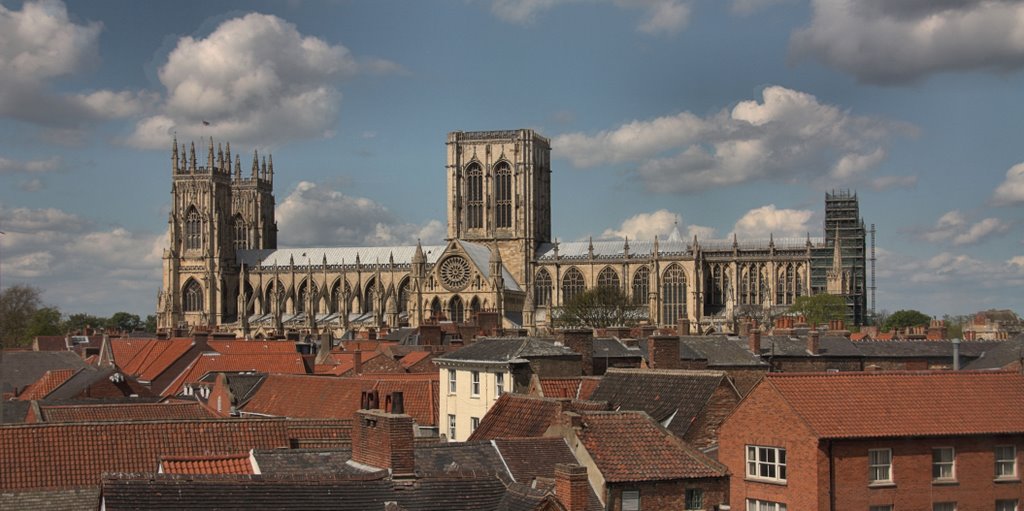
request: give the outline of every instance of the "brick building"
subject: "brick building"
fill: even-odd
[[[816,509],[889,511],[896,510],[1018,510],[1024,495],[1020,477],[1021,452],[1024,447],[1024,375],[1006,372],[950,372],[946,371],[813,374],[768,374],[721,426],[719,459],[731,472],[730,494],[733,507],[769,511]]]

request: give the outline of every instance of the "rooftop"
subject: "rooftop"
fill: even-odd
[[[511,363],[525,363],[532,357],[571,356],[580,357],[574,351],[549,339],[528,337],[518,338],[484,338],[470,345],[435,358],[435,361],[457,361]]]

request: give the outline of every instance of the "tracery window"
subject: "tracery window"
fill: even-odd
[[[409,280],[405,278],[400,284],[398,289],[397,304],[397,309],[399,313],[407,311],[409,286],[410,286]]]
[[[190,207],[186,215],[185,226],[185,248],[189,250],[197,250],[202,248],[202,219],[195,207]]]
[[[632,299],[634,304],[644,304],[648,299],[649,290],[650,270],[645,266],[638,269],[634,274],[632,285]]]
[[[235,215],[233,222],[233,245],[236,250],[243,250],[249,248],[249,234],[248,229],[241,215]]]
[[[686,279],[684,271],[678,265],[671,265],[664,274],[662,295],[663,301],[663,323],[669,325],[676,324],[679,319],[687,318],[686,297]]]
[[[190,279],[186,284],[183,291],[183,310],[186,312],[201,312],[203,309],[203,291],[201,286],[197,281]]]
[[[442,308],[441,303],[439,299],[435,297],[431,303],[431,318],[435,320],[439,320],[442,314]]]
[[[616,272],[610,267],[605,267],[598,275],[598,287],[606,287],[618,289],[620,286],[619,278]]]
[[[534,290],[535,295],[534,298],[535,306],[545,306],[550,305],[552,288],[552,280],[548,271],[542,268],[537,273],[535,281]]]
[[[375,290],[376,282],[371,279],[366,288],[364,295],[363,312],[366,313],[373,313],[376,309],[376,301]]]
[[[483,228],[483,212],[484,208],[483,195],[483,174],[482,169],[478,163],[473,163],[467,169],[467,218],[468,228]]]
[[[507,228],[512,227],[512,174],[510,165],[506,162],[501,162],[496,166],[495,173],[496,228]]]
[[[307,303],[311,294],[314,298],[313,311],[314,315],[318,308],[318,301],[316,297],[318,296],[318,290],[316,284],[307,282],[302,284],[299,294],[299,299],[295,305],[296,312],[301,313],[305,312]]]
[[[456,323],[464,323],[464,305],[462,300],[457,294],[450,299],[449,306],[452,321]]]
[[[573,267],[567,271],[562,280],[562,303],[565,304],[577,295],[583,292],[585,288],[584,278],[581,272],[577,268]]]

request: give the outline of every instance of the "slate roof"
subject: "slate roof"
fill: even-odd
[[[607,482],[651,481],[696,478],[723,477],[727,475],[726,467],[704,455],[663,428],[644,412],[586,412],[582,414],[582,426],[577,429],[577,435]]]
[[[50,406],[43,402],[39,405],[44,423],[131,421],[193,419],[211,419],[216,417],[212,412],[198,402],[129,403],[121,404],[99,404],[65,405]]]
[[[39,380],[47,371],[63,369],[79,369],[88,366],[76,353],[68,351],[57,351],[53,352],[45,351],[20,351],[6,350],[0,362],[0,390],[7,392],[17,389],[21,389]]]
[[[4,491],[0,492],[0,509],[9,510],[37,510],[58,511],[77,511],[98,509],[100,502],[100,490],[98,486],[86,488],[78,488],[54,490]]]
[[[384,509],[384,502],[395,502],[404,510],[431,511],[472,511],[497,509],[506,493],[505,484],[496,476],[422,478],[413,485],[384,479],[368,480],[276,478],[261,475],[243,476],[175,476],[125,475],[104,478],[102,489],[105,507],[108,511],[146,509],[191,509],[248,510],[253,509],[363,511],[369,509]]]
[[[760,385],[766,386],[779,394],[819,438],[901,437],[906,436],[940,436],[1017,433],[1024,431],[1024,375],[1010,372],[936,371],[917,372],[817,373],[769,373]]]
[[[334,449],[330,450],[316,449],[277,449],[269,450],[255,449],[252,454],[261,473],[271,476],[299,476],[322,477],[327,478],[342,475],[364,475],[367,471],[347,463],[351,458],[351,449]]]
[[[1016,336],[1012,339],[1000,342],[992,346],[989,350],[985,351],[975,360],[966,365],[966,369],[999,369],[1015,363],[1020,363],[1024,358],[1024,334]],[[966,344],[974,344],[972,343],[962,343],[961,348]]]
[[[155,472],[160,456],[236,453],[254,448],[280,448],[290,446],[286,420],[232,420],[133,422],[22,425],[0,428],[0,480],[0,490],[42,488],[66,488],[98,485],[103,472]]]
[[[107,367],[87,367],[78,371],[67,380],[47,395],[47,399],[53,400],[70,399],[78,397],[92,385],[105,380],[117,373],[125,375],[115,368]],[[152,396],[151,390],[129,377],[119,385],[124,395],[136,394],[142,396]]]
[[[24,401],[11,400],[2,402],[2,417],[0,417],[0,424],[13,424],[24,423],[26,417],[31,404],[29,401]]]
[[[167,474],[253,474],[254,472],[248,452],[230,454],[199,456],[167,456],[161,457],[159,464],[161,472]]]
[[[600,358],[606,357],[613,358],[642,358],[643,354],[639,347],[629,348],[616,338],[593,338],[593,358]]]
[[[18,397],[19,400],[26,400],[26,401],[43,399],[58,387],[73,376],[79,370],[71,369],[57,369],[48,371],[38,380],[26,388]]]
[[[811,354],[807,348],[808,341],[806,337],[773,336],[763,335],[761,339],[761,356],[792,357],[806,357],[810,356],[846,358],[859,358],[863,355],[855,343],[844,337],[838,336],[819,336],[819,353]],[[741,339],[735,342],[740,342],[744,346],[749,346],[747,339]]]
[[[579,355],[565,346],[556,344],[550,339],[526,337],[518,338],[483,338],[470,345],[436,358],[435,361],[474,361],[512,363],[520,363],[525,362],[532,357],[572,356],[580,357]]]
[[[505,471],[501,456],[490,441],[470,441],[458,443],[441,443],[429,446],[416,446],[415,451],[415,468],[418,476],[468,475],[496,475]]]
[[[882,341],[871,340],[854,342],[855,347],[866,357],[873,358],[920,358],[924,357],[937,358],[947,358],[952,362],[953,346],[951,340],[894,340]],[[962,341],[960,349],[961,357],[976,358],[1001,344],[1001,341]]]
[[[596,401],[606,401],[614,410],[644,411],[656,421],[665,425],[674,434],[681,437],[686,433],[693,420],[707,405],[714,391],[726,380],[725,372],[711,371],[633,369],[609,368],[590,398]]]
[[[680,355],[682,360],[706,360],[709,367],[722,366],[763,366],[768,365],[753,354],[748,350],[745,340],[733,339],[721,335],[716,336],[684,336],[680,338]],[[641,343],[641,348],[646,349],[645,343]]]
[[[563,437],[549,437],[547,438],[516,438],[496,439],[492,441],[499,452],[512,477],[517,481],[528,484],[538,478],[553,478],[555,465],[559,463],[577,464],[577,460]]]
[[[533,397],[510,393],[506,393],[497,399],[482,419],[476,430],[470,435],[469,440],[487,440],[501,438],[540,437],[558,418],[561,412],[561,406],[558,401],[552,399]]]

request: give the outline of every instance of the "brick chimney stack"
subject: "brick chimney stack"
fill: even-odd
[[[353,352],[353,372],[356,376],[362,373],[362,352],[357,349],[357,350]]]
[[[556,339],[566,347],[581,355],[582,359],[582,374],[585,376],[590,376],[594,374],[593,353],[593,331],[589,329],[565,329],[556,331]]]
[[[688,318],[683,318],[679,320],[678,330],[678,334],[680,337],[692,335],[690,333],[690,322]]]
[[[813,329],[807,333],[807,351],[812,354],[819,354],[820,350],[820,335],[819,330]]]
[[[647,350],[648,360],[650,367],[658,369],[679,369],[681,365],[680,360],[680,338],[677,336],[657,335],[648,337],[647,342]]]
[[[555,465],[555,495],[567,511],[585,511],[588,505],[590,488],[586,467],[575,464],[560,463]]]
[[[358,463],[375,467],[389,469],[393,477],[414,476],[415,466],[413,418],[402,413],[390,413],[377,409],[363,409],[356,412],[356,420],[352,432],[352,460]],[[396,398],[401,403],[402,397]]]
[[[749,339],[749,348],[755,355],[759,355],[761,352],[761,333],[759,329],[753,328],[748,335]]]

